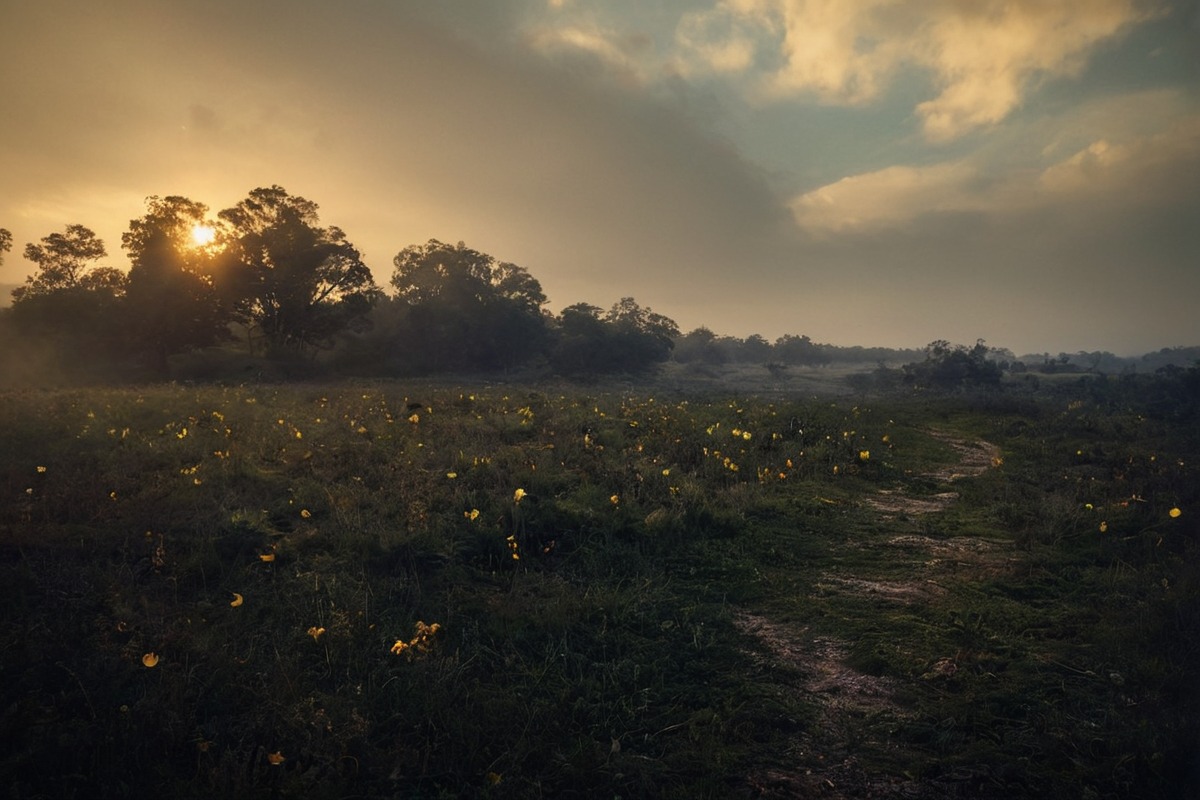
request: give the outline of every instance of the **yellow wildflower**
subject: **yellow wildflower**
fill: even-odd
[[[275,751],[277,752],[267,754],[267,759],[270,765],[275,766],[281,765],[286,759],[286,757],[282,755],[281,751]]]
[[[523,498],[528,494],[523,488],[517,488],[514,493],[514,503],[520,503]]]
[[[159,663],[160,659],[156,653],[152,652],[148,652],[143,655],[141,660],[143,665],[147,668],[153,668]]]
[[[324,627],[313,626],[308,629],[307,634],[312,637],[315,641],[319,641],[320,637],[327,631]]]
[[[1172,518],[1176,518],[1180,517],[1182,513],[1181,509],[1177,507],[1174,507],[1169,510],[1168,515]]]
[[[231,595],[233,595],[233,599],[230,603],[230,606],[235,608],[241,606],[244,602],[243,595],[235,592]]]

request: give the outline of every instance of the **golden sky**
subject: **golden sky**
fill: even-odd
[[[555,310],[580,300],[606,307],[625,294],[680,322],[738,336],[800,334],[836,344],[919,346],[938,338],[1008,347],[1020,353],[1105,349],[1126,355],[1200,340],[1200,11],[1197,3],[1148,0],[690,0],[586,2],[517,0],[256,0],[107,0],[103,3],[0,0],[0,224],[15,234],[0,283],[20,283],[33,267],[19,255],[24,246],[75,222],[92,228],[108,243],[108,264],[126,267],[119,236],[152,195],[182,194],[220,211],[257,187],[278,184],[321,205],[322,223],[341,227],[385,286],[398,250],[430,238],[457,241],[525,267],[542,282]]]

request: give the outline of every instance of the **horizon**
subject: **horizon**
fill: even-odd
[[[1053,356],[1087,354],[1098,352],[1128,360],[1138,359],[1170,350],[1187,350],[1200,348],[1200,344],[1173,344],[1138,352],[1121,352],[1092,349],[1069,351],[1058,349],[1048,349],[1028,351],[1019,351],[1000,343],[987,343],[988,347],[995,350],[1008,350],[1018,359],[1036,356]],[[875,343],[844,343],[812,340],[815,345],[846,349],[860,348],[867,349],[885,349],[898,351],[924,351],[935,339],[920,345],[890,345]],[[699,328],[708,328],[719,338],[730,337],[743,341],[758,332],[740,334],[716,330],[702,323],[687,329],[681,328],[681,337]],[[23,284],[9,283],[0,283],[0,310],[11,305],[11,291]],[[779,336],[763,338],[773,345],[781,338],[788,335],[799,336],[808,335],[801,331],[789,331]],[[547,303],[547,309],[556,314],[561,311],[562,306],[555,307],[554,303]],[[952,342],[951,345],[971,345],[975,342]]]
[[[569,0],[428,4],[374,0],[331,6],[313,1],[193,4],[124,0],[93,8],[53,0],[7,8],[4,16],[23,35],[0,52],[0,88],[9,111],[0,123],[0,225],[14,234],[0,282],[19,286],[34,267],[20,256],[24,246],[75,223],[87,226],[107,243],[109,265],[125,267],[119,237],[152,196],[183,195],[218,211],[273,183],[319,204],[322,225],[341,227],[384,287],[396,252],[432,238],[466,245],[525,268],[540,281],[555,311],[578,301],[606,307],[627,295],[691,330],[702,325],[723,336],[802,336],[841,347],[922,348],[931,341],[985,342],[1021,354],[1106,351],[1125,357],[1200,344],[1200,269],[1200,8],[1180,0],[1073,0],[1048,7],[1024,1],[973,13],[952,2],[842,5],[792,0],[679,0],[656,7],[622,1],[591,9]]]

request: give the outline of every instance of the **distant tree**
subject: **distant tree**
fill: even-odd
[[[717,335],[707,327],[701,326],[681,336],[675,341],[672,356],[675,361],[682,363],[720,364],[726,362],[726,356],[722,349],[717,346]]]
[[[2,265],[4,260],[4,254],[10,251],[12,246],[12,236],[11,232],[4,228],[0,228],[0,265]]]
[[[800,336],[786,334],[775,341],[773,350],[776,359],[786,364],[816,366],[830,363],[830,357],[822,350],[822,346],[813,343],[808,335]]]
[[[25,284],[13,291],[12,322],[15,331],[30,343],[36,342],[42,351],[49,351],[60,367],[75,372],[81,367],[91,368],[117,353],[121,320],[119,305],[125,289],[125,273],[110,267],[96,267],[91,264],[107,255],[104,243],[89,229],[81,225],[68,225],[64,233],[54,233],[43,238],[39,244],[28,243],[24,251],[25,258],[37,265],[37,271],[28,277]]]
[[[602,308],[586,303],[577,303],[564,308],[556,318],[554,342],[550,352],[550,364],[559,375],[578,378],[610,372],[612,367],[607,361],[609,354],[606,345],[608,327],[601,317]]]
[[[945,340],[937,340],[927,345],[925,361],[903,365],[904,381],[918,387],[945,390],[950,390],[969,387],[994,387],[1000,384],[1002,372],[998,364],[988,358],[991,352],[981,338],[974,346],[969,348],[964,345],[953,345]]]
[[[751,363],[766,363],[772,359],[773,351],[771,344],[761,334],[753,334],[741,342],[738,355],[740,361]]]
[[[25,285],[13,291],[13,300],[17,302],[30,295],[47,294],[61,290],[103,288],[119,290],[124,281],[124,273],[110,267],[93,267],[88,264],[107,256],[104,242],[84,225],[68,225],[64,233],[54,233],[42,239],[40,244],[28,243],[23,254],[25,258],[38,266],[37,272],[27,278]]]
[[[279,186],[252,190],[246,199],[217,215],[224,224],[219,244],[225,248],[221,257],[220,280],[240,319],[266,338],[273,352],[291,351],[298,352],[331,346],[336,335],[348,329],[361,328],[379,294],[371,274],[357,250],[338,227],[320,227],[316,203],[289,194]]]
[[[209,225],[207,206],[180,196],[152,197],[147,199],[147,214],[131,221],[129,229],[121,238],[131,262],[126,291],[125,304],[130,349],[144,359],[146,366],[160,374],[168,373],[168,356],[212,345],[230,338],[231,309],[218,292],[213,275],[218,270],[214,248],[198,246],[192,232],[196,227]]]
[[[579,303],[565,308],[556,321],[556,340],[550,354],[551,364],[559,374],[577,378],[603,374],[622,373],[634,374],[647,372],[670,357],[679,329],[674,321],[637,304],[633,298],[626,296],[602,316],[599,308],[585,303]]]
[[[676,323],[668,317],[654,312],[648,307],[642,307],[631,297],[624,297],[612,306],[604,319],[615,326],[618,335],[627,338],[631,355],[637,351],[641,357],[632,359],[649,365],[666,361],[669,357],[674,345],[674,339],[679,336],[680,331]]]
[[[467,247],[464,243],[450,245],[431,238],[426,244],[409,246],[396,255],[391,283],[402,312],[397,328],[398,362],[411,371],[500,369],[512,367],[544,353],[547,334],[546,316],[541,309],[547,301],[539,282],[523,268]]]

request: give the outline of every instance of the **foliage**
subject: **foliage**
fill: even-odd
[[[27,279],[26,284],[13,291],[14,304],[31,295],[45,295],[60,290],[85,289],[120,293],[124,278],[123,274],[113,268],[94,268],[87,265],[107,255],[104,243],[89,229],[81,225],[68,225],[64,233],[54,233],[44,238],[40,244],[27,244],[23,256],[38,266],[37,273]]]
[[[161,387],[0,394],[0,593],[8,611],[0,623],[0,721],[11,745],[0,775],[12,796],[607,797],[815,796],[832,785],[848,797],[1053,797],[1186,797],[1199,716],[1193,687],[1200,678],[1197,426],[1169,415],[1151,415],[1134,392],[1101,400],[1061,385],[1020,411],[971,412],[961,398],[880,400],[879,405],[730,395],[680,398],[515,386],[485,391],[413,382],[319,386]],[[959,466],[956,438],[982,436],[1002,449],[987,470],[944,487],[934,475]],[[819,683],[850,674],[879,689],[860,709],[851,686],[835,698],[854,713],[832,716]],[[937,514],[875,510],[902,495],[932,503],[950,490],[959,497]],[[775,646],[744,631],[745,617],[769,617],[789,638]],[[816,660],[840,641],[844,657]]]
[[[65,372],[79,372],[98,365],[107,365],[120,350],[124,322],[121,304],[124,295],[125,275],[115,268],[89,266],[107,255],[104,243],[91,230],[79,225],[69,225],[65,232],[48,235],[38,244],[29,243],[23,255],[39,268],[24,284],[13,291],[13,305],[9,313],[9,321],[15,334],[45,352],[49,361]]]
[[[917,387],[941,390],[952,390],[967,387],[994,387],[999,385],[1002,375],[999,365],[989,358],[990,351],[983,340],[978,340],[975,345],[969,348],[964,345],[952,345],[944,340],[938,340],[927,345],[925,361],[904,364],[905,381]]]
[[[617,302],[608,312],[602,315],[600,308],[584,303],[577,303],[564,309],[556,321],[555,339],[549,356],[551,364],[560,375],[577,378],[618,373],[641,374],[647,373],[669,358],[679,331],[674,321],[639,305],[631,296]]]
[[[369,269],[338,227],[320,228],[316,203],[289,194],[279,186],[252,190],[247,198],[218,215],[225,225],[219,244],[223,247],[220,279],[240,319],[263,335],[273,349],[301,351],[332,346],[335,335],[363,324],[378,294]]]
[[[785,335],[775,342],[774,349],[776,357],[785,364],[804,365],[820,365],[828,363],[832,360],[829,355],[816,345],[806,336]]]
[[[147,199],[147,214],[130,222],[129,230],[122,235],[122,247],[127,251],[131,264],[126,287],[125,312],[129,327],[131,349],[141,354],[147,367],[162,376],[168,373],[168,355],[211,345],[229,338],[228,325],[232,318],[230,305],[223,301],[214,282],[214,253],[208,249],[196,246],[191,232],[196,226],[208,224],[206,205],[179,196],[153,197]]]
[[[431,239],[423,245],[411,245],[396,255],[391,283],[396,295],[389,335],[393,349],[392,358],[402,372],[423,373],[438,370],[492,370],[512,368],[542,353],[546,334],[545,318],[541,310],[547,301],[539,282],[523,268],[467,247],[463,242],[453,245]]]

